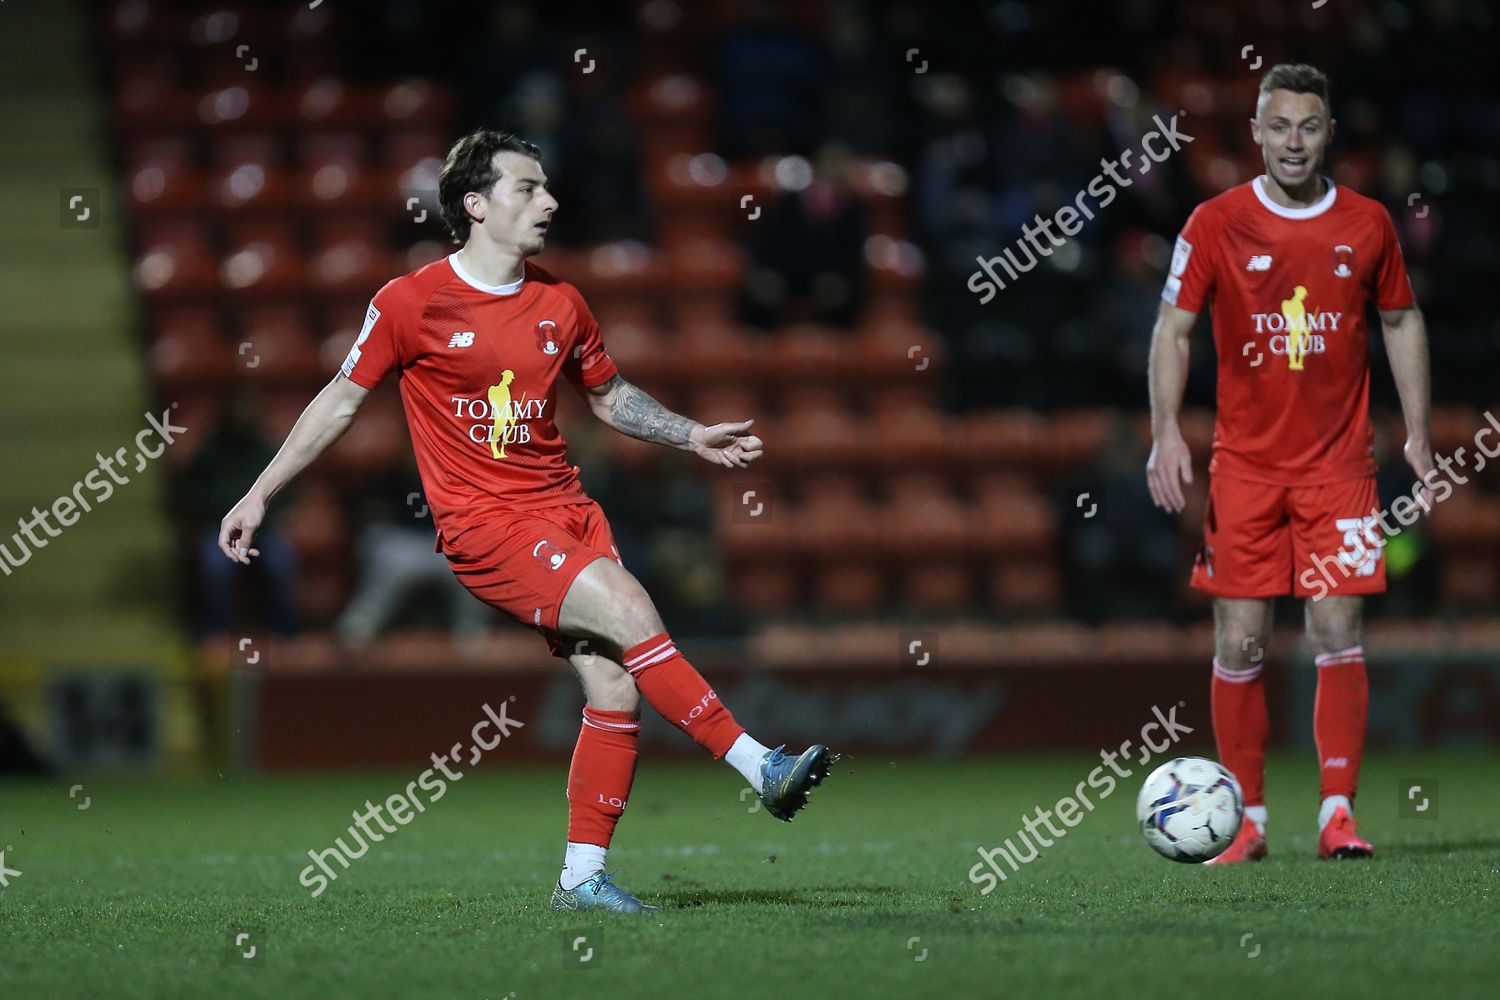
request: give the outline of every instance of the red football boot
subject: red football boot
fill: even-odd
[[[1253,820],[1247,817],[1242,820],[1240,829],[1231,843],[1222,853],[1203,863],[1208,864],[1227,864],[1263,860],[1268,852],[1266,839]]]
[[[1347,859],[1372,857],[1374,852],[1373,846],[1367,841],[1359,837],[1355,820],[1341,805],[1320,832],[1318,854],[1321,859]]]

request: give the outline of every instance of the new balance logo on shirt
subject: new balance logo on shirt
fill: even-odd
[[[1268,271],[1272,262],[1272,256],[1268,254],[1264,255],[1254,255],[1249,258],[1246,269],[1248,271]]]
[[[473,331],[454,332],[447,345],[450,348],[465,348],[470,347],[474,343],[475,335]]]

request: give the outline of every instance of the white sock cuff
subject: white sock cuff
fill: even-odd
[[[1238,684],[1252,682],[1261,676],[1261,664],[1256,664],[1248,670],[1235,671],[1225,668],[1215,656],[1213,662],[1213,675],[1224,682]]]
[[[1356,645],[1337,651],[1318,655],[1314,660],[1317,667],[1323,667],[1354,662],[1363,662],[1364,656],[1362,645]]]

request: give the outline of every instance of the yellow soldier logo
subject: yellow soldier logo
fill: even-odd
[[[488,387],[488,397],[494,422],[494,427],[491,438],[492,456],[496,459],[503,459],[507,457],[504,447],[508,427],[517,420],[511,404],[510,385],[514,377],[514,372],[508,369],[503,372],[501,383]]]
[[[1288,366],[1290,370],[1299,371],[1304,370],[1304,355],[1310,341],[1305,307],[1303,303],[1308,294],[1305,286],[1296,285],[1292,298],[1281,302],[1281,310],[1285,320]]]

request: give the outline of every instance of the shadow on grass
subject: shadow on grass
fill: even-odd
[[[682,890],[655,894],[654,902],[666,909],[685,909],[711,905],[737,905],[756,904],[805,906],[814,908],[863,907],[870,905],[871,897],[901,897],[904,890],[885,886],[828,886],[803,889],[768,890]]]
[[[1495,851],[1500,850],[1500,838],[1483,838],[1477,839],[1400,844],[1378,851],[1377,858],[1382,854],[1388,857],[1398,857],[1410,855],[1428,855],[1467,852]]]

